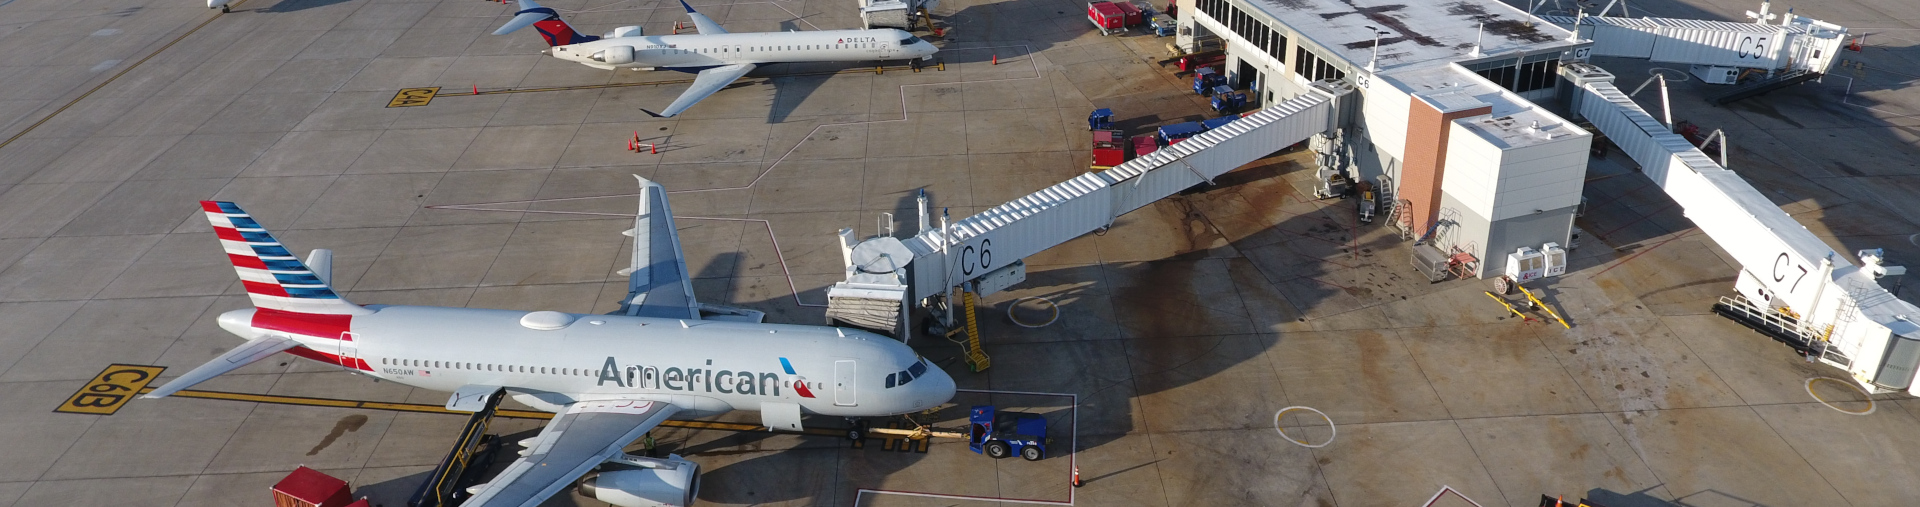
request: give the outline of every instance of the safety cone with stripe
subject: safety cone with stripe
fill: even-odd
[[[1076,488],[1081,487],[1083,484],[1077,465],[1074,465],[1072,472],[1072,480],[1071,485]]]

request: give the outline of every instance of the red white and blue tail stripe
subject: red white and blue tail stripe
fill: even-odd
[[[256,308],[310,314],[333,315],[367,314],[369,310],[342,299],[329,285],[242,209],[230,202],[202,201],[202,207],[253,303]]]

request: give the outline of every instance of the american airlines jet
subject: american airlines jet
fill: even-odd
[[[697,303],[663,187],[640,178],[642,193],[635,228],[628,294],[617,314],[599,315],[458,308],[351,304],[330,288],[330,251],[317,250],[303,263],[239,206],[226,201],[201,203],[255,308],[229,311],[217,317],[220,327],[248,341],[146,395],[163,397],[282,351],[360,374],[420,388],[451,392],[448,409],[477,411],[493,393],[504,388],[516,401],[557,414],[519,459],[462,504],[468,507],[534,507],[603,463],[611,465],[580,485],[583,494],[623,507],[690,505],[698,491],[698,465],[676,455],[662,460],[624,455],[623,448],[666,419],[705,417],[735,410],[758,411],[766,427],[798,432],[803,414],[843,417],[885,416],[926,410],[948,402],[956,391],[953,379],[897,340],[853,329],[761,323],[761,312]]]
[[[733,34],[680,0],[699,33],[694,35],[645,36],[639,26],[618,27],[600,38],[579,34],[552,9],[538,5],[532,0],[517,0],[522,10],[493,34],[502,35],[533,25],[551,47],[542,53],[601,69],[632,68],[641,70],[659,69],[698,73],[692,86],[660,113],[642,109],[655,117],[673,117],[753,70],[758,65],[776,63],[838,61],[851,62],[883,60],[930,59],[938,50],[931,44],[899,29],[839,30],[748,33]]]

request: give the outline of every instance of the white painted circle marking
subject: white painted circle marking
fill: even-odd
[[[1664,75],[1670,83],[1684,82],[1690,80],[1690,75],[1686,72],[1671,68],[1661,67],[1655,67],[1648,70],[1649,76]]]
[[[1015,324],[1025,328],[1038,328],[1047,326],[1055,322],[1060,315],[1060,311],[1056,303],[1047,298],[1038,296],[1030,296],[1017,299],[1007,308],[1007,317]],[[1036,300],[1046,303],[1048,308],[1051,312],[1050,316],[1043,322],[1035,324],[1029,324],[1014,316],[1014,309],[1022,303],[1030,300]]]
[[[1871,395],[1854,383],[1828,377],[1812,377],[1805,380],[1805,388],[1808,394],[1824,406],[1846,414],[1860,416],[1872,414],[1877,410],[1877,404],[1872,400]],[[1835,406],[1812,391],[1812,385],[1818,380],[1827,380],[1845,385],[1867,397],[1868,409],[1862,412],[1848,411]]]
[[[1281,436],[1291,442],[1307,448],[1322,448],[1332,443],[1337,436],[1337,429],[1327,414],[1311,407],[1301,406],[1290,406],[1277,411],[1274,417],[1274,427]],[[1318,444],[1310,444],[1302,440],[1296,439],[1286,434],[1280,425],[1281,418],[1287,411],[1299,410],[1310,411],[1321,416],[1328,424],[1330,435],[1326,441]]]

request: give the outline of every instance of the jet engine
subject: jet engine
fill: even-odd
[[[606,462],[597,474],[590,474],[581,480],[578,486],[580,494],[621,507],[678,507],[691,505],[699,489],[699,465],[676,455],[670,455],[665,460],[624,455]]]
[[[636,37],[643,36],[643,29],[639,26],[623,26],[614,29],[606,33],[602,38],[607,39],[626,37]]]
[[[624,64],[633,62],[634,47],[630,46],[613,46],[597,52],[593,53],[589,58],[595,61],[610,64]]]

